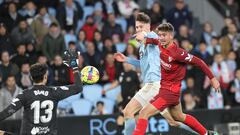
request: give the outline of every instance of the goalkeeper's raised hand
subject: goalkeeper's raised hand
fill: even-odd
[[[69,67],[70,67],[74,70],[78,70],[78,57],[80,54],[81,53],[74,50],[70,49],[68,51],[67,49],[64,53],[63,58],[63,63]]]

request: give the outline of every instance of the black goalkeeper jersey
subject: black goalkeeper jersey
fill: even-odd
[[[13,99],[11,104],[4,110],[0,113],[0,122],[14,113],[22,107],[24,107],[24,113],[21,128],[20,135],[57,135],[57,127],[56,123],[57,115],[56,111],[57,109],[57,105],[59,101],[65,98],[78,93],[82,91],[82,84],[80,80],[79,73],[78,72],[74,73],[74,85],[62,86],[54,87],[50,87],[43,85],[34,85],[32,88],[24,90],[23,94],[19,94],[16,98]]]

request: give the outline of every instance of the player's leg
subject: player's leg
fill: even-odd
[[[137,125],[133,133],[133,135],[144,135],[146,131],[148,124],[148,118],[153,115],[157,113],[158,111],[159,110],[152,105],[153,104],[149,104],[146,106],[140,111],[139,116],[137,123]]]
[[[183,129],[188,131],[194,134],[199,134],[197,133],[188,126],[181,122],[175,121],[170,113],[169,114],[168,108],[166,109],[162,112],[159,113],[166,119],[170,126],[171,126]]]
[[[169,110],[173,118],[178,121],[182,122],[190,127],[195,131],[201,135],[207,135],[207,131],[205,127],[201,124],[200,124],[198,120],[192,116],[187,114],[184,114],[182,111],[181,103],[179,103],[179,104],[175,106],[169,107]]]
[[[134,98],[132,98],[128,104],[126,106],[123,111],[124,119],[124,135],[132,135],[132,133],[135,127],[135,121],[134,114],[139,111],[142,107],[142,105]]]

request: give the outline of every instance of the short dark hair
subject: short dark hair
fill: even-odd
[[[174,28],[172,24],[168,23],[164,23],[160,24],[156,29],[159,33],[159,31],[168,32],[174,32]]]
[[[100,105],[104,105],[104,102],[102,101],[98,101],[96,104],[97,106]]]
[[[151,23],[151,21],[150,17],[146,14],[142,12],[141,12],[139,13],[138,13],[136,17],[136,21],[137,21],[145,23]]]
[[[58,24],[54,22],[50,24],[50,28],[53,27],[58,27]]]
[[[35,63],[37,64],[33,64],[30,69],[30,73],[33,81],[34,83],[38,83],[42,81],[43,81],[44,76],[46,73],[48,69],[48,66],[45,64]]]

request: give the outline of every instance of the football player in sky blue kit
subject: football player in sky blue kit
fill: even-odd
[[[160,51],[157,45],[151,45],[145,46],[140,40],[139,42],[140,46],[139,50],[140,60],[138,60],[127,57],[121,53],[115,53],[114,57],[117,61],[122,62],[126,62],[141,68],[141,77],[143,80],[144,85],[135,95],[126,106],[123,111],[125,122],[125,126],[124,135],[132,135],[133,131],[135,127],[135,120],[134,115],[145,106],[146,106],[153,97],[158,94],[160,86],[161,75],[160,68]],[[158,38],[157,34],[153,32],[150,32],[150,20],[149,16],[144,13],[139,13],[136,18],[136,20],[135,25],[137,34],[136,35],[136,39],[142,39],[142,37],[140,36],[145,36],[151,38]],[[195,133],[192,129],[182,123],[178,122],[175,121],[170,114],[166,108],[164,111],[160,112],[162,116],[166,119],[171,126],[179,127],[187,130],[193,133]]]

